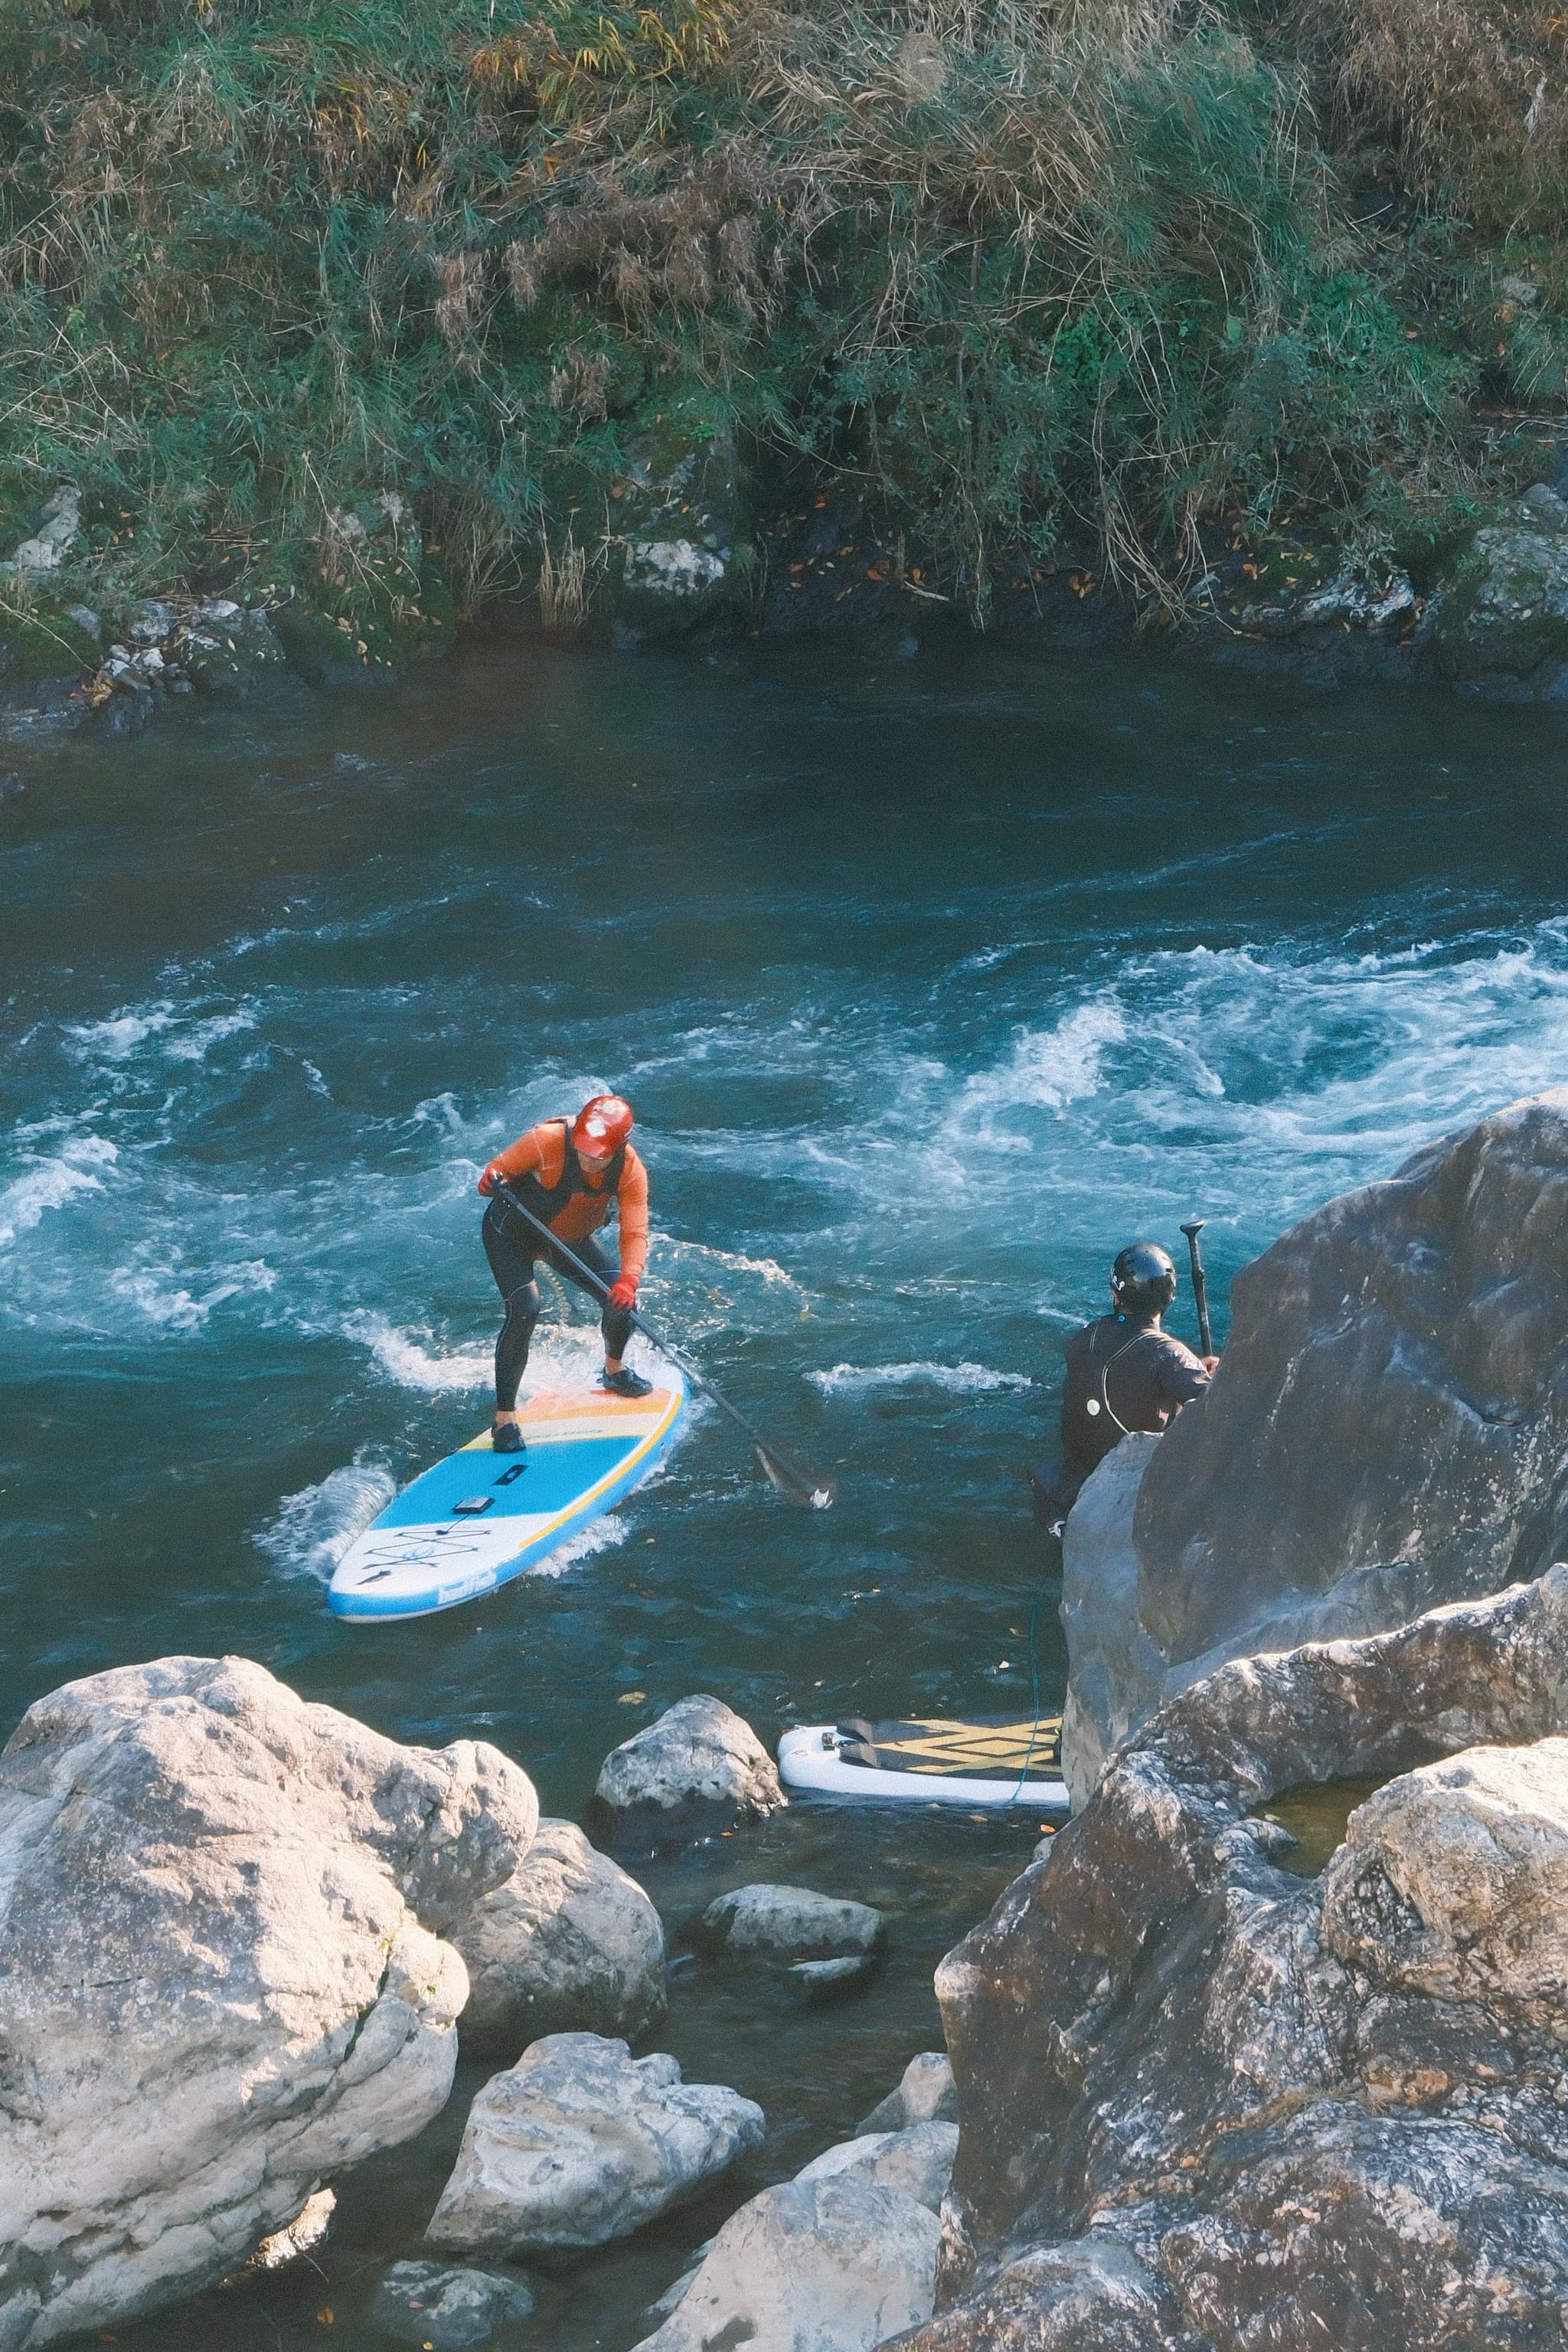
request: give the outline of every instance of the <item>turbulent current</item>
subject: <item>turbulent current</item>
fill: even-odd
[[[713,1690],[772,1737],[784,1721],[1058,1699],[1062,1661],[1022,1475],[1053,1420],[1062,1332],[1099,1307],[1114,1249],[1203,1214],[1220,1332],[1227,1276],[1300,1213],[1492,1105],[1568,1077],[1565,742],[1557,719],[1407,698],[1321,700],[1217,674],[978,658],[952,670],[776,656],[662,663],[479,648],[417,691],[204,715],[129,747],[78,741],[28,751],[27,792],[0,809],[5,1081],[0,1147],[0,1293],[6,1413],[0,1443],[0,1732],[40,1693],[77,1674],[168,1652],[240,1652],[403,1738],[493,1738],[531,1769],[550,1811],[575,1811],[606,1748],[680,1695]],[[803,1517],[780,1504],[717,1414],[698,1412],[661,1478],[539,1573],[485,1602],[378,1633],[340,1628],[322,1589],[340,1552],[407,1477],[483,1422],[497,1304],[479,1242],[478,1168],[524,1126],[608,1085],[632,1098],[651,1176],[654,1241],[642,1302],[784,1444],[831,1468],[837,1507]],[[763,2099],[773,2172],[813,2154],[932,2038],[929,1963],[1026,1855],[1037,1825],[859,1822],[804,1818],[725,1864],[885,1899],[905,1959],[837,2026],[765,2031],[731,2004],[678,2000],[668,2042],[689,2068]],[[630,2343],[638,2298],[672,2276],[679,2232],[570,2289],[552,2341]],[[440,2153],[403,2166],[342,2261],[404,2250],[438,2186]],[[598,1360],[582,1302],[547,1302],[535,1373]],[[314,2333],[285,2298],[257,2344]],[[677,1873],[654,1889],[673,1916],[692,1891]],[[171,2319],[124,2340],[198,2342]]]

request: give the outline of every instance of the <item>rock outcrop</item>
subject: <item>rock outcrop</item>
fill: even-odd
[[[958,2132],[952,2124],[928,2122],[903,2133],[879,2134],[838,2144],[807,2165],[795,2179],[768,2189],[737,2210],[719,2231],[689,2280],[677,2283],[673,2307],[641,2352],[713,2352],[713,2347],[746,2345],[751,2352],[865,2352],[931,2314],[939,2233],[937,2212],[950,2175]]]
[[[317,2186],[362,2157],[410,2137],[443,2105],[451,2083],[467,1971],[441,1931],[479,1896],[511,1875],[533,1835],[538,1806],[528,1777],[494,1748],[463,1740],[438,1753],[401,1747],[327,1706],[306,1705],[255,1664],[175,1657],[70,1683],[31,1708],[0,1758],[0,2339],[9,2352],[132,2318],[223,2278],[298,2215]]]
[[[511,2070],[493,2077],[473,2102],[458,2161],[427,2230],[433,2244],[459,2251],[530,2252],[599,2245],[629,2233],[695,2193],[763,2137],[762,2108],[725,2086],[683,2083],[677,2061],[660,2053],[633,2062],[623,2041],[564,2032],[536,2042]]]
[[[470,1992],[459,2023],[465,2051],[515,2055],[530,2042],[549,2034],[579,2031],[634,2040],[657,2023],[666,2008],[665,1944],[658,1913],[641,1887],[567,1822],[545,1819],[518,1870],[455,1922],[449,1934],[469,1969]]]
[[[1089,1803],[939,1969],[937,1985],[965,2126],[944,2217],[940,2315],[907,2340],[911,2352],[1320,2352],[1324,2344],[1450,2352],[1558,2341],[1568,2305],[1568,2129],[1563,2097],[1568,2021],[1568,1567],[1525,1586],[1435,1611],[1390,1633],[1236,1661],[1172,1701],[1113,1758]],[[1353,1776],[1388,1782],[1350,1814],[1344,1838],[1316,1882],[1279,1867],[1290,1837],[1257,1810],[1286,1790]]]
[[[1229,1657],[1386,1629],[1444,1601],[1481,1595],[1541,1571],[1568,1542],[1568,1089],[1520,1101],[1415,1155],[1392,1179],[1342,1195],[1303,1221],[1235,1277],[1231,1333],[1215,1381],[1157,1443],[1126,1438],[1085,1486],[1064,1534],[1064,1604],[1071,1657],[1063,1771],[1080,1803],[1109,1747],[1168,1696]]]
[[[740,1822],[763,1818],[787,1803],[774,1763],[744,1720],[718,1699],[701,1694],[681,1700],[609,1754],[598,1777],[590,1816],[612,1843],[632,1852],[675,1846],[720,1832]]]
[[[56,488],[43,507],[34,531],[18,543],[0,567],[0,572],[19,574],[26,581],[58,571],[81,533],[80,495],[75,485],[62,484]]]

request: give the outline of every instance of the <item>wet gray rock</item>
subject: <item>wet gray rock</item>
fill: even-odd
[[[1547,484],[1533,485],[1500,522],[1479,530],[1442,598],[1435,624],[1439,665],[1446,676],[1467,682],[1506,677],[1522,679],[1568,657],[1568,507]]]
[[[658,427],[636,436],[629,450],[626,474],[616,486],[611,559],[618,558],[618,576],[612,584],[613,615],[622,643],[681,634],[734,604],[742,583],[748,556],[740,523],[739,478],[733,446],[728,433],[696,438],[679,429]]]
[[[515,2052],[543,2035],[579,2031],[634,2040],[658,2021],[666,2008],[665,1943],[659,1916],[643,1889],[568,1822],[544,1819],[518,1871],[452,1925],[451,1937],[468,1969],[471,1991],[459,2024],[463,2046],[471,2053]]]
[[[1557,2341],[1568,2299],[1568,2127],[1562,2095],[1568,1958],[1568,1566],[1499,1595],[1441,1608],[1386,1633],[1234,1661],[1173,1700],[1117,1752],[1089,1803],[938,1970],[937,1988],[965,2123],[943,2218],[938,2315],[907,2339],[911,2352],[1319,2352],[1325,2343],[1452,2352]],[[1350,1813],[1344,1839],[1316,1882],[1279,1866],[1289,1835],[1257,1809],[1303,1783],[1386,1776],[1387,1785]]]
[[[951,2063],[944,2052],[920,2053],[908,2063],[898,2085],[875,2107],[858,2127],[861,2135],[883,2132],[900,2132],[914,2125],[932,2121],[957,2122],[956,2098]]]
[[[241,696],[260,684],[280,679],[290,667],[268,612],[259,607],[243,607],[227,599],[215,599],[191,608],[172,633],[170,655],[184,679],[198,693],[217,697]]]
[[[716,1698],[702,1694],[683,1699],[610,1753],[600,1770],[590,1817],[612,1843],[633,1851],[679,1845],[782,1809],[786,1801],[773,1761],[744,1720]]]
[[[672,2313],[643,2346],[642,2352],[718,2352],[744,2345],[750,2352],[866,2352],[930,2315],[940,2226],[936,2215],[900,2187],[880,2185],[860,2168],[778,2183],[750,2200],[726,2221]]]
[[[483,2343],[500,2326],[513,2325],[531,2316],[535,2300],[525,2280],[479,2269],[446,2267],[424,2261],[395,2263],[376,2284],[366,2308],[371,2323],[395,2340],[437,2352],[468,2352],[468,2347]]]
[[[1352,565],[1323,586],[1245,605],[1237,616],[1242,628],[1265,637],[1288,637],[1327,627],[1384,633],[1404,628],[1415,617],[1418,602],[1409,575],[1401,570],[1382,568],[1372,571]]]
[[[869,1953],[793,1963],[783,1970],[783,1979],[788,1989],[808,2002],[818,2003],[836,2000],[876,1973],[877,1957]]]
[[[1071,1662],[1062,1763],[1076,1802],[1082,1802],[1108,1748],[1167,1697],[1229,1657],[1391,1627],[1446,1601],[1475,1597],[1538,1572],[1568,1546],[1568,1090],[1519,1101],[1416,1154],[1391,1178],[1338,1197],[1300,1223],[1234,1279],[1231,1335],[1213,1384],[1157,1442],[1126,1438],[1086,1485],[1065,1529],[1063,1607]]]
[[[692,1941],[704,1952],[734,1959],[764,1959],[781,1962],[862,1958],[878,1951],[887,1937],[884,1916],[873,1906],[791,1885],[756,1883],[718,1896],[707,1908],[690,1930]]]
[[[444,2105],[452,2080],[467,1971],[442,1932],[455,1915],[513,1872],[533,1834],[538,1805],[527,1776],[493,1748],[463,1740],[438,1753],[401,1747],[327,1706],[307,1705],[249,1661],[174,1658],[78,1680],[34,1705],[0,1757],[0,2342],[11,2352],[130,2320],[222,2280],[297,2216],[323,2180],[417,2132]]]
[[[762,2138],[765,2120],[759,2106],[725,2086],[683,2083],[677,2061],[660,2053],[633,2062],[623,2041],[564,2032],[536,2042],[511,2070],[493,2077],[473,2102],[458,2161],[427,2230],[432,2243],[455,2250],[517,2251],[595,2246],[624,2236],[701,2189]]]

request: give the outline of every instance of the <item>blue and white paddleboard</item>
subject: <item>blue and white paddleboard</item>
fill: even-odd
[[[686,1402],[685,1382],[672,1368],[646,1398],[624,1401],[604,1391],[542,1391],[520,1408],[527,1451],[521,1454],[496,1454],[489,1430],[415,1479],[346,1552],[331,1578],[328,1600],[334,1614],[357,1621],[385,1621],[426,1615],[490,1592],[522,1573],[625,1498],[658,1465],[668,1446]]]

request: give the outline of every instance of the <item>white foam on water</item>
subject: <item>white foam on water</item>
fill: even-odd
[[[710,1258],[731,1271],[757,1276],[768,1286],[781,1286],[798,1292],[802,1286],[790,1273],[772,1258],[758,1258],[737,1252],[729,1251],[709,1244],[680,1243],[674,1245],[676,1252],[689,1252],[694,1255]]]
[[[878,1389],[923,1385],[956,1393],[981,1393],[1007,1389],[1027,1390],[1035,1384],[1027,1375],[1000,1371],[969,1360],[952,1365],[924,1360],[864,1368],[843,1362],[830,1369],[810,1370],[805,1378],[825,1395],[856,1394]]]
[[[229,1013],[194,1022],[188,1029],[168,1040],[163,1048],[166,1057],[173,1060],[195,1063],[203,1061],[211,1047],[231,1036],[251,1031],[258,1025],[258,1014],[252,1007],[245,1006]]]
[[[255,1029],[260,1017],[255,1006],[245,1003],[219,1012],[205,1013],[200,999],[182,1007],[166,997],[141,1006],[126,1006],[101,1021],[67,1025],[64,1032],[69,1052],[77,1061],[123,1064],[151,1040],[157,1040],[160,1059],[201,1064],[212,1046],[235,1034]]]
[[[167,1029],[175,1018],[174,1007],[166,1000],[138,1010],[127,1008],[105,1019],[96,1022],[68,1025],[65,1032],[79,1059],[122,1060],[149,1038]]]
[[[489,1388],[493,1381],[493,1352],[465,1351],[444,1355],[433,1351],[428,1332],[423,1337],[394,1326],[383,1314],[358,1310],[342,1321],[343,1335],[367,1349],[380,1370],[396,1385],[427,1394],[467,1393]]]
[[[106,1139],[94,1136],[73,1137],[53,1157],[24,1152],[24,1172],[0,1191],[0,1249],[14,1244],[21,1234],[37,1227],[49,1210],[60,1208],[74,1196],[85,1192],[101,1192],[105,1188],[97,1170],[113,1165],[119,1155],[116,1147]]]
[[[472,1393],[491,1389],[494,1369],[493,1348],[438,1353],[430,1331],[398,1328],[380,1312],[360,1310],[344,1318],[340,1328],[346,1337],[367,1349],[379,1370],[396,1385],[425,1394]],[[522,1400],[549,1391],[586,1389],[595,1385],[605,1354],[597,1326],[542,1325],[537,1329],[520,1394]],[[645,1370],[647,1351],[635,1340],[626,1360]]]
[[[601,1552],[622,1545],[630,1532],[627,1524],[614,1512],[603,1516],[573,1536],[525,1571],[528,1578],[554,1579]]]
[[[1072,1008],[1047,1029],[1019,1032],[1006,1055],[994,1066],[963,1081],[942,1123],[948,1140],[978,1139],[984,1149],[1025,1153],[1033,1148],[1030,1139],[1005,1124],[1021,1110],[1062,1111],[1068,1104],[1100,1091],[1108,1083],[1104,1062],[1109,1048],[1121,1045],[1128,1034],[1126,1013],[1116,1002],[1103,996]]]
[[[179,1280],[175,1267],[128,1266],[114,1269],[108,1277],[110,1289],[140,1310],[152,1323],[173,1330],[194,1331],[204,1327],[216,1307],[237,1297],[270,1291],[278,1281],[275,1271],[262,1259],[236,1263],[201,1296]]]
[[[395,1498],[398,1486],[389,1469],[362,1451],[351,1463],[337,1467],[322,1479],[283,1498],[271,1522],[252,1532],[252,1540],[285,1577],[309,1577],[325,1585],[353,1541]]]

